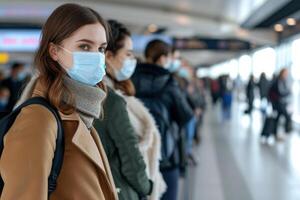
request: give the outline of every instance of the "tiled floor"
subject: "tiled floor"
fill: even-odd
[[[284,142],[270,145],[262,144],[259,137],[262,124],[262,119],[259,111],[254,112],[251,120],[249,116],[242,115],[246,105],[236,103],[233,108],[233,116],[231,121],[226,122],[222,122],[219,108],[208,108],[202,132],[203,143],[199,147],[195,149],[195,154],[198,160],[199,164],[196,168],[190,168],[188,177],[188,181],[183,184],[184,188],[187,192],[181,196],[179,200],[300,200],[300,138],[296,130],[292,135],[288,136]]]

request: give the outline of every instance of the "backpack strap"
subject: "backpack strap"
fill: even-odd
[[[45,98],[39,97],[33,97],[22,104],[16,108],[13,112],[3,119],[3,120],[7,120],[9,117],[10,121],[9,124],[6,124],[7,127],[11,127],[17,116],[23,108],[30,105],[34,105],[36,104],[41,105],[48,109],[54,116],[56,118],[58,130],[57,134],[56,143],[56,148],[54,154],[51,171],[49,176],[48,179],[48,197],[56,188],[56,182],[62,167],[64,155],[64,134],[63,130],[62,121],[58,112],[56,108],[51,105]],[[0,145],[0,149],[2,153],[4,145],[3,146],[3,140],[1,144]],[[4,183],[3,182],[2,177],[0,182]]]

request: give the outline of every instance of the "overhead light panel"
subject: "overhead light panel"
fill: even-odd
[[[277,24],[274,26],[274,30],[277,32],[281,32],[285,29],[284,28],[282,24]]]

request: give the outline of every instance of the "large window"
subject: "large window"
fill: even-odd
[[[276,63],[276,70],[277,72],[284,67],[289,67],[292,63],[292,47],[291,42],[287,42],[287,43],[282,44],[278,47],[276,49],[276,58],[277,56]]]
[[[270,48],[266,48],[256,51],[253,55],[253,74],[255,78],[259,78],[261,74],[262,73],[264,72],[268,78],[272,78],[276,68],[276,53],[274,49],[269,47]]]
[[[252,72],[252,60],[250,56],[248,55],[244,55],[240,57],[238,61],[238,72],[240,76],[242,81],[246,81],[248,80],[250,75]]]
[[[292,44],[292,59],[293,63],[291,67],[291,71],[292,77],[294,80],[300,80],[300,39],[295,40]]]

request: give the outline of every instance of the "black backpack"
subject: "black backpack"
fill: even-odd
[[[12,112],[11,113],[0,120],[0,155],[2,154],[4,146],[4,138],[6,134],[9,130],[20,112],[24,107],[35,104],[41,105],[48,109],[55,117],[57,121],[58,129],[57,137],[56,142],[56,148],[54,154],[51,171],[49,176],[48,179],[48,197],[56,188],[56,182],[62,166],[64,155],[64,134],[63,130],[62,123],[60,116],[58,113],[57,109],[52,106],[47,100],[41,97],[35,97],[28,100],[18,107]],[[0,178],[0,193],[1,195],[4,187],[4,183],[1,177]]]
[[[162,94],[164,93],[165,88],[162,89],[162,90],[154,94],[150,95],[140,95],[139,98],[149,110],[155,121],[161,136],[161,166],[166,167],[168,167],[168,165],[171,165],[170,161],[173,155],[177,145],[177,141],[175,136],[174,133],[174,127],[170,119],[170,114],[162,98]]]

